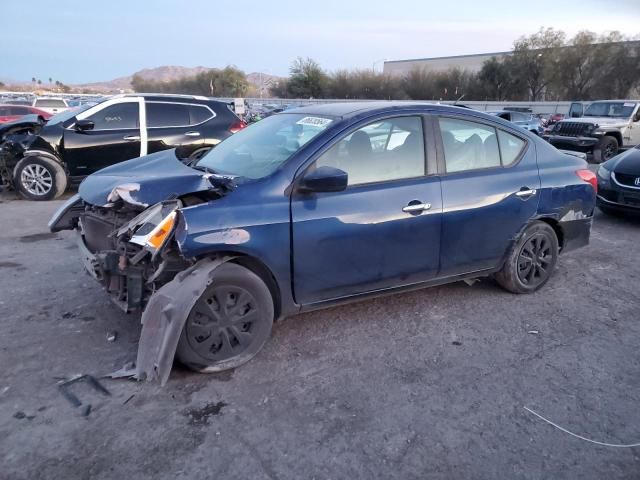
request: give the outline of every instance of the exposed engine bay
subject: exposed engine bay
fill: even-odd
[[[87,206],[78,220],[79,243],[87,269],[106,289],[115,303],[126,312],[140,311],[144,307],[149,297],[161,286],[171,280],[176,273],[189,267],[190,263],[181,256],[177,246],[171,239],[177,216],[177,209],[184,206],[179,199],[158,204],[136,215],[135,211],[121,211],[99,207]]]

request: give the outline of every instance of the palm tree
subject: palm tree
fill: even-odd
[[[40,87],[42,85],[42,81],[39,79],[38,78],[37,83]]]
[[[31,79],[32,83],[36,84],[34,83],[36,83],[36,78],[34,77],[32,77],[32,81]]]

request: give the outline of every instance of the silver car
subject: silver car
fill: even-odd
[[[543,130],[539,118],[529,113],[505,110],[499,111],[487,111],[486,113],[496,116],[511,122],[537,135],[541,135]]]

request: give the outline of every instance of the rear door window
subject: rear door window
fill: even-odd
[[[178,103],[146,102],[146,109],[147,127],[153,128],[156,127],[182,127],[191,125],[190,112],[190,105]]]
[[[111,105],[95,113],[86,119],[94,121],[94,126],[93,130],[104,130],[127,129],[132,129],[139,128],[139,106],[138,102],[128,102]]]
[[[496,167],[501,165],[496,129],[487,125],[471,121],[441,117],[439,121],[447,173]]]

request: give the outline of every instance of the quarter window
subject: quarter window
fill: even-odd
[[[208,120],[214,116],[209,108],[201,105],[191,105],[189,106],[191,125],[196,125],[204,122]]]
[[[139,127],[139,106],[137,102],[127,102],[112,105],[105,108],[87,118],[94,122],[94,130],[132,129]]]
[[[507,166],[510,165],[516,161],[525,145],[525,141],[513,135],[498,129],[498,136],[503,166]]]
[[[398,117],[372,123],[348,135],[333,146],[317,160],[316,167],[323,166],[332,166],[347,171],[349,185],[354,185],[416,177],[425,175],[424,137],[421,117]]]

